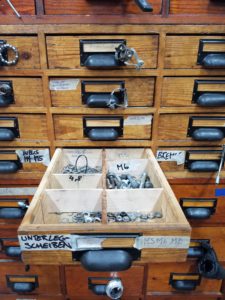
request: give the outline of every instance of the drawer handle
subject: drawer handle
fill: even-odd
[[[14,98],[13,93],[12,82],[10,81],[0,81],[0,107],[5,107],[13,103],[14,103]]]
[[[94,94],[89,96],[88,95],[87,102],[87,106],[93,108],[112,108],[112,109],[116,108],[119,104],[119,100],[115,95],[111,96],[110,94]]]
[[[0,128],[0,141],[11,141],[15,139],[16,138],[15,133],[11,130],[7,128]]]
[[[29,293],[34,291],[35,289],[36,288],[34,283],[30,282],[14,282],[13,284],[12,282],[11,288],[13,292],[20,293]]]
[[[4,40],[0,40],[0,66],[9,66],[16,65],[19,59],[19,53],[17,48],[9,44],[5,41]],[[8,53],[9,49],[13,54],[14,58],[10,60],[8,58]]]
[[[92,290],[93,293],[99,296],[102,295],[107,295],[109,299],[119,299],[122,297],[124,289],[122,282],[119,278],[109,278],[89,277],[88,280],[88,286],[90,290]],[[106,281],[106,284],[103,284],[95,283],[99,281],[98,280],[102,282],[102,281]]]
[[[142,11],[147,12],[152,12],[153,10],[153,9],[150,3],[149,4],[147,0],[135,0],[135,2],[139,7],[140,9],[141,7]]]
[[[83,253],[81,257],[80,256],[80,261],[82,265],[85,269],[89,271],[105,272],[121,271],[129,269],[131,267],[133,259],[132,255],[128,252],[124,250],[99,250],[91,251],[91,250]]]
[[[216,107],[225,106],[225,93],[204,93],[198,97],[197,101],[196,101],[199,106],[208,107]]]
[[[197,285],[196,282],[197,281],[187,280],[176,280],[171,283],[171,286],[175,289],[181,291],[191,291],[195,290]]]
[[[203,276],[207,278],[214,279],[225,279],[225,270],[221,264],[219,262],[216,253],[213,248],[210,244],[206,242],[202,242],[201,245],[201,246],[204,251],[204,253],[198,262],[198,267],[199,273]]]
[[[21,252],[22,252],[20,247],[19,246],[15,247],[17,246],[8,246],[10,247],[6,247],[5,250],[5,254],[9,257],[19,257],[21,256]]]
[[[13,161],[0,161],[0,174],[7,174],[16,173],[19,169],[20,168],[19,164]]]
[[[26,212],[27,211],[21,208],[17,208],[3,207],[4,208],[0,208],[0,220],[1,218],[4,219],[22,219],[24,216]]]
[[[223,131],[217,128],[199,128],[195,130],[194,130],[192,134],[192,138],[195,140],[200,141],[219,141],[223,139],[224,138],[224,134]]]
[[[218,171],[219,167],[219,164],[215,161],[193,161],[188,164],[188,167],[189,171],[194,172],[214,172]]]
[[[94,128],[88,131],[88,136],[91,140],[96,141],[114,141],[118,139],[119,135],[117,130],[113,128]]]
[[[225,54],[220,54],[212,53],[214,54],[210,54],[206,55],[202,61],[202,66],[209,68],[224,68],[225,66]]]
[[[199,208],[201,207],[197,208],[193,208],[193,207],[191,208],[187,208],[183,209],[185,216],[189,219],[206,219],[210,218],[210,217],[212,214],[212,210],[209,208],[203,208],[205,207]]]

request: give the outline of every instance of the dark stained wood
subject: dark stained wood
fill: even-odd
[[[218,0],[194,0],[190,1],[182,0],[170,0],[170,13],[173,14],[188,14],[192,15],[193,14],[218,14],[225,13],[225,5],[224,1]]]
[[[35,15],[35,0],[13,0],[12,2],[17,11],[22,15]],[[0,15],[2,19],[2,16],[11,15],[15,15],[14,11],[13,11],[9,5],[6,0],[2,0],[0,4]]]

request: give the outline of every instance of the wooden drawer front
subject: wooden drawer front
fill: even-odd
[[[26,140],[48,140],[47,133],[47,124],[45,115],[33,114],[14,114],[10,115],[4,114],[0,114],[0,128],[2,132],[2,136],[0,139],[1,143],[0,144],[4,146],[6,142],[9,146],[9,140],[12,145],[15,142]]]
[[[195,219],[188,217],[189,212],[187,211],[186,216],[193,226],[214,226],[218,225],[219,226],[225,222],[224,218],[225,210],[225,198],[220,196],[221,197],[215,197],[215,190],[218,189],[223,188],[223,185],[215,185],[211,184],[203,185],[196,185],[193,181],[193,185],[185,185],[173,184],[172,188],[175,194],[180,202],[183,212],[189,208],[194,208],[191,210],[196,210],[197,215],[197,210],[201,209],[205,212],[206,216],[202,219]],[[208,210],[209,215],[206,215]]]
[[[195,261],[187,261],[189,262],[173,264],[169,263],[161,264],[150,264],[149,267],[148,279],[147,286],[147,290],[148,294],[156,292],[176,292],[178,294],[182,295],[182,291],[174,289],[170,283],[171,274],[176,273],[182,275],[178,277],[174,277],[174,279],[191,279],[191,274],[194,274],[193,278],[196,283],[196,288],[192,291],[190,291],[190,294],[205,292],[210,292],[211,294],[220,292],[222,280],[216,280],[201,278],[197,271],[197,265]],[[200,282],[198,282],[199,276],[200,278]]]
[[[15,295],[3,294],[1,295],[0,296],[5,300],[36,300],[64,300],[66,299],[62,296],[54,295],[53,297],[51,294],[51,296],[33,295],[21,294],[15,298]],[[211,298],[209,299],[211,300]]]
[[[69,15],[74,14],[79,14],[83,15],[88,14],[88,15],[110,14],[110,15],[115,14],[138,14],[142,12],[140,8],[135,4],[134,0],[118,1],[100,1],[102,0],[93,1],[77,0],[75,5],[74,0],[67,0],[61,1],[57,4],[54,0],[45,0],[45,14],[52,14],[61,15],[65,14]],[[148,2],[150,2],[153,8],[153,14],[160,14],[161,10],[161,0],[153,0]]]
[[[195,106],[200,107],[207,110],[208,109],[212,110],[214,106],[215,107],[225,107],[225,78],[213,78],[201,77],[196,78],[190,77],[165,77],[163,81],[163,90],[162,95],[161,106],[170,106],[174,107],[181,106],[183,107],[188,106]]]
[[[86,124],[86,128],[97,128],[105,126],[109,128],[119,128],[121,132],[120,131],[118,139],[144,139],[148,140],[151,136],[151,124],[142,125],[139,120],[140,120],[141,116],[137,116],[137,121],[132,122],[132,116],[116,117],[113,120],[106,116],[101,116],[101,119],[92,117],[85,117],[74,115],[54,115],[54,121],[55,133],[56,139],[61,140],[76,140],[89,139],[87,134],[85,134],[85,127],[84,120],[87,120]],[[148,119],[149,116],[144,116]],[[146,121],[149,122],[149,120]]]
[[[223,1],[218,1],[204,0],[192,1],[188,6],[186,1],[184,0],[170,0],[170,13],[173,14],[221,14],[225,13],[225,5]]]
[[[18,180],[23,179],[21,180],[29,179],[40,180],[43,174],[46,169],[46,163],[49,159],[49,149],[35,148],[29,147],[31,148],[9,148],[0,150],[0,163],[5,162],[2,167],[2,170],[0,174],[0,180]],[[19,155],[16,153],[16,151],[19,151]],[[22,156],[22,161],[19,156]],[[24,185],[27,182],[23,182]],[[8,168],[10,169],[8,172]]]
[[[159,136],[158,136],[160,140],[169,140],[186,141],[196,145],[203,144],[207,145],[212,143],[216,145],[224,143],[225,131],[224,132],[225,124],[225,115],[221,114],[219,115],[211,115],[189,114],[161,114],[159,121]],[[179,127],[176,125],[179,124]]]
[[[52,78],[50,81],[50,85],[52,104],[54,106],[59,106],[78,107],[82,106],[86,108],[87,98],[93,95],[100,94],[111,94],[115,89],[115,94],[120,89],[126,88],[126,90],[128,101],[128,107],[138,107],[153,106],[154,88],[155,83],[155,79],[151,77],[147,78],[143,77],[136,77],[132,78],[103,78],[105,79],[94,78],[88,79],[90,78]],[[93,107],[92,110],[96,110]]]
[[[65,269],[67,290],[67,294],[73,296],[82,297],[86,297],[86,299],[93,297],[93,299],[102,299],[98,296],[95,297],[93,292],[88,287],[88,278],[109,278],[116,277],[120,278],[123,284],[124,288],[124,297],[132,296],[137,297],[142,295],[142,291],[144,275],[144,268],[141,266],[133,266],[130,270],[122,272],[115,273],[97,272],[89,272],[85,271],[82,267],[70,266],[66,266]],[[96,281],[93,280],[93,284],[98,282]],[[107,297],[102,298],[107,300]]]
[[[158,149],[157,158],[159,162],[160,166],[166,175],[168,179],[177,178],[203,178],[214,179],[216,176],[218,170],[221,157],[221,148],[199,148],[181,147],[171,148],[167,147]],[[222,168],[220,178],[224,178],[225,176],[224,168]]]
[[[206,53],[217,53],[221,52],[224,53],[224,49],[225,45],[224,43],[219,43],[220,40],[224,40],[224,37],[220,36],[175,36],[171,35],[166,37],[166,45],[165,64],[165,68],[179,68],[177,69],[184,68],[202,68],[203,66],[197,63],[200,44],[200,40],[206,40],[210,42],[205,44],[203,48]],[[214,40],[218,40],[218,43],[209,43]]]
[[[101,40],[109,40],[115,43],[120,44],[117,42],[125,39],[128,47],[134,48],[139,56],[144,62],[143,68],[156,68],[157,62],[158,39],[157,35],[136,35],[125,36],[121,35],[101,36],[74,36],[47,36],[46,40],[47,44],[47,48],[49,68],[53,69],[55,68],[78,69],[86,69],[86,67],[82,67],[80,63],[80,40],[93,40],[93,42]],[[101,53],[103,51],[107,51],[107,45],[101,47],[97,44],[97,53]],[[130,68],[136,68],[133,66],[124,66],[125,69]],[[116,46],[114,44],[113,48]]]
[[[35,13],[35,1],[33,0],[14,0],[13,3],[17,10],[21,15],[34,15]],[[13,15],[15,14],[7,2],[8,1],[2,1],[1,6],[0,15]]]
[[[7,42],[7,43],[17,48],[19,53],[19,58],[18,63],[14,66],[5,67],[1,67],[0,72],[0,74],[4,74],[5,69],[11,70],[16,69],[39,69],[40,65],[39,50],[37,37],[33,36],[0,36],[0,40],[8,41]]]
[[[195,240],[209,240],[210,244],[213,248],[214,249],[219,260],[224,262],[225,260],[225,250],[224,252],[225,246],[225,227],[193,227],[192,230],[191,238]]]
[[[10,108],[25,107],[44,107],[44,99],[42,86],[42,82],[41,78],[37,78],[15,77],[0,77],[0,91],[5,90],[5,95],[0,95],[0,101],[1,109],[4,109],[6,111],[10,110]],[[9,88],[7,92],[6,91],[7,88]]]
[[[0,268],[0,293],[18,293],[13,291],[13,282],[34,282],[35,287],[33,291],[32,291],[27,294],[60,294],[60,285],[59,272],[59,268],[55,266],[29,266],[27,271],[25,268],[25,265],[22,263],[18,263],[14,262],[12,263],[1,263]]]

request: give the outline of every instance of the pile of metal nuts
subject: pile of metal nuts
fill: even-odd
[[[101,167],[97,166],[94,168],[87,166],[78,167],[78,169],[75,165],[69,164],[65,166],[62,171],[63,174],[90,174],[101,173]]]
[[[102,220],[102,213],[99,211],[95,212],[81,212],[65,213],[61,214],[60,222],[63,223],[76,223],[80,224],[87,223],[100,223]]]
[[[143,174],[139,177],[141,178],[136,178],[136,177],[129,174],[121,174],[119,175],[108,171],[106,179],[107,187],[109,189],[140,189],[147,188],[145,189],[153,188],[153,184],[151,182],[150,178],[145,171]]]
[[[158,211],[154,211],[156,212],[145,213],[135,212],[122,212],[114,213],[108,212],[107,215],[107,219],[109,223],[120,222],[128,223],[131,222],[147,222],[153,219],[160,218],[162,218],[162,213]]]

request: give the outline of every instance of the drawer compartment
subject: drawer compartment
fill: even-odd
[[[219,115],[209,115],[187,114],[161,114],[159,122],[159,140],[170,140],[185,141],[197,145],[202,144],[206,144],[206,145],[214,143],[216,145],[224,143],[225,133],[225,115],[221,114]],[[179,124],[179,127],[176,125]]]
[[[19,243],[18,238],[0,238],[0,259],[6,259],[21,260],[21,249]]]
[[[122,117],[120,116],[110,117],[106,116],[92,117],[85,117],[74,115],[54,115],[53,119],[54,121],[55,135],[57,140],[79,140],[88,139],[94,141],[108,141],[126,139],[140,139],[149,140],[151,137],[151,127],[152,117],[151,115],[141,116],[126,116]]]
[[[101,299],[101,296],[97,296],[93,291],[94,285],[103,284],[108,284],[109,281],[113,279],[112,277],[112,273],[102,272],[88,272],[77,266],[65,266],[66,282],[66,288],[68,296],[72,296],[76,299],[83,297],[87,299]],[[140,266],[133,266],[129,271],[119,272],[113,275],[114,278],[118,278],[121,280],[124,290],[123,294],[122,299],[129,299],[129,297],[135,297],[142,296],[143,291],[142,291],[144,276],[144,267]],[[107,299],[106,295],[103,299]]]
[[[111,78],[107,79],[91,78],[93,79],[85,78],[51,78],[50,83],[51,97],[53,106],[60,107],[64,106],[71,107],[77,107],[92,108],[93,111],[96,108],[112,108],[109,106],[110,96],[112,95],[114,102],[112,103],[116,103],[115,108],[120,108],[120,106],[125,106],[126,96],[127,98],[127,103],[128,107],[146,107],[153,106],[154,89],[155,79],[152,77],[147,78],[143,77],[136,77],[134,78],[117,78],[115,79]],[[102,104],[96,105],[102,100]]]
[[[192,294],[206,293],[217,294],[219,295],[221,287],[222,281],[218,280],[207,279],[203,277],[199,274],[197,269],[197,265],[195,261],[188,261],[185,263],[178,263],[176,264],[166,263],[162,265],[156,264],[149,264],[149,270],[147,287],[148,295],[151,295],[155,293],[167,293],[176,292],[176,294],[184,295],[184,292],[188,292]],[[178,288],[181,286],[180,282],[182,282],[182,288]]]
[[[225,44],[223,36],[175,36],[171,35],[166,37],[166,45],[165,64],[165,68],[176,68],[180,69],[193,68],[224,68],[225,66],[224,53],[225,55]]]
[[[13,4],[17,10],[21,15],[35,15],[35,0],[14,0],[13,3]],[[9,5],[6,1],[3,1],[3,3],[1,3],[1,8],[0,15],[15,15],[15,14]]]
[[[0,179],[2,180],[29,179],[33,179],[40,180],[44,172],[49,161],[49,149],[33,148],[8,148],[0,151]]]
[[[70,264],[80,260],[84,268],[90,271],[120,271],[128,269],[132,262],[138,259],[142,262],[181,261],[185,259],[189,241],[190,228],[180,209],[179,205],[172,192],[151,151],[143,148],[133,149],[116,149],[57,149],[55,154],[38,190],[33,199],[29,211],[20,227],[18,232],[23,253],[23,261],[27,263],[61,263]],[[40,230],[49,237],[48,233],[54,234],[56,241],[52,244],[48,241],[50,247],[47,252],[42,248],[38,249],[38,245],[31,246],[27,235],[32,234],[32,239],[39,235]],[[113,250],[113,263],[108,264],[107,257],[112,254]],[[59,228],[64,242],[57,240]],[[130,182],[131,186],[126,182],[121,181],[125,176]],[[100,251],[90,251],[89,245],[95,249]],[[35,254],[40,249],[38,259]],[[141,179],[136,187],[137,178]],[[146,185],[147,176],[150,184]],[[96,236],[90,235],[90,230]],[[27,227],[31,229],[28,234]],[[98,243],[94,245],[97,237]],[[89,213],[82,216],[83,212]],[[140,215],[135,215],[137,211]],[[119,260],[123,258],[123,263]]]
[[[38,140],[48,140],[47,131],[47,124],[45,115],[31,114],[13,114],[9,115],[5,114],[0,114],[0,140],[2,147],[7,141],[7,145],[12,144],[16,142],[27,140],[31,141]]]
[[[193,226],[219,226],[225,222],[224,217],[225,212],[225,208],[224,197],[215,197],[215,190],[223,187],[223,185],[215,185],[211,184],[203,185],[198,185],[194,184],[186,185],[173,184],[172,188],[179,201],[184,212],[186,211],[186,216]]]
[[[116,48],[121,44],[125,44],[129,47],[134,48],[140,58],[144,63],[143,68],[156,68],[157,63],[158,35],[141,35],[133,36],[135,35],[124,36],[120,35],[102,36],[79,36],[70,36],[48,36],[46,37],[49,68],[52,69],[58,68],[73,69],[90,68],[103,69],[127,68],[136,68],[133,66],[127,66],[119,60],[115,58]]]
[[[0,69],[0,73],[7,69],[9,70],[20,69],[39,69],[40,67],[40,63],[39,50],[38,41],[36,36],[0,36],[0,43],[2,40],[5,44],[9,44],[17,49],[18,53],[18,60],[16,64],[7,66],[8,65],[0,63],[1,65]],[[15,54],[12,55],[12,58],[8,57],[9,53],[7,52],[11,51],[6,49],[0,52],[4,53],[3,54],[3,58],[7,60],[7,61],[14,60],[15,58]]]
[[[29,108],[34,107],[44,107],[44,99],[42,86],[42,82],[41,78],[11,77],[0,77],[0,106],[1,108],[5,107],[6,112],[8,108],[29,107]]]
[[[167,147],[158,149],[157,155],[157,159],[162,169],[165,173],[168,178],[206,178],[211,179],[216,178],[217,172],[218,171],[222,153],[221,148],[187,148],[183,147],[171,148]],[[220,178],[224,178],[224,166],[223,166],[220,174]]]
[[[143,11],[136,5],[134,0],[126,0],[125,2],[121,0],[114,2],[116,1],[91,1],[79,0],[74,4],[73,0],[66,0],[59,2],[61,3],[56,4],[56,2],[52,0],[45,0],[45,13],[48,15],[66,15],[77,15],[75,14],[84,15],[97,15],[108,14],[112,15],[119,14],[138,14]],[[161,10],[161,0],[152,0],[147,2],[152,5],[153,10],[152,14],[160,14]],[[148,15],[151,12],[147,11]]]
[[[210,78],[204,77],[200,78],[186,77],[165,77],[163,81],[163,90],[162,97],[161,106],[170,106],[174,107],[183,106],[181,107],[190,106],[195,106],[200,107],[204,109],[211,109],[214,107],[225,107],[225,78]]]
[[[8,294],[13,293],[19,294],[23,293],[32,294],[61,294],[60,288],[59,271],[59,267],[55,266],[29,266],[27,269],[24,264],[15,262],[11,263],[1,263],[0,270],[0,292]],[[49,282],[49,277],[51,279]]]
[[[225,13],[225,5],[223,1],[200,0],[194,2],[192,1],[188,6],[186,1],[184,0],[171,0],[170,3],[170,13],[173,14],[221,14]]]

